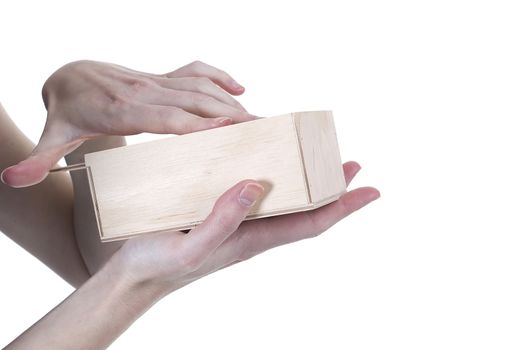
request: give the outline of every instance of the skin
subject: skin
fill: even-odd
[[[22,189],[14,189],[0,182],[0,230],[11,239],[45,264],[72,285],[77,287],[81,285],[90,275],[79,252],[74,232],[73,213],[73,189],[71,181],[66,174],[57,174],[34,186]],[[4,168],[26,157],[31,151],[34,146],[9,118],[0,104],[0,167]]]
[[[16,189],[5,185],[0,185],[0,229],[15,241],[75,286],[82,285],[62,303],[11,343],[7,348],[71,349],[94,349],[105,348],[139,317],[164,296],[206,275],[254,256],[274,247],[319,235],[340,220],[379,197],[379,191],[370,187],[359,188],[342,195],[336,202],[312,211],[243,222],[251,206],[264,196],[264,188],[254,180],[243,180],[220,197],[205,222],[187,233],[176,231],[149,235],[111,244],[99,242],[85,176],[80,172],[72,174],[72,182],[65,174],[54,174],[46,179],[47,171],[56,165],[52,160],[64,152],[75,150],[66,157],[69,164],[82,161],[84,153],[124,145],[123,137],[99,135],[115,131],[111,118],[117,117],[118,134],[130,131],[139,132],[134,123],[147,122],[151,131],[159,120],[154,117],[137,121],[127,105],[119,104],[117,109],[100,94],[102,86],[117,86],[113,92],[126,92],[127,84],[119,85],[123,70],[137,78],[146,74],[107,64],[102,75],[95,74],[91,69],[102,69],[99,63],[90,63],[95,67],[85,67],[86,62],[80,62],[77,70],[56,71],[62,80],[51,77],[43,88],[48,110],[48,121],[40,142],[27,158],[33,146],[14,125],[2,108],[0,115],[0,163],[2,167],[13,164],[1,179],[11,186],[20,187],[40,182],[34,186]],[[173,79],[178,82],[178,74],[185,75],[185,84],[205,73],[225,92],[234,93],[232,80],[226,73],[198,62],[179,69]],[[133,92],[137,101],[164,101],[166,91],[156,89]],[[236,101],[224,100],[224,104],[235,110],[229,117],[229,122],[241,122],[233,114],[249,120],[253,118]],[[356,162],[348,162],[343,165],[347,185],[361,168]],[[65,134],[75,136],[52,141],[57,134],[46,135],[52,123],[57,123]],[[211,111],[203,107],[194,111],[199,124],[213,119]],[[178,115],[172,114],[173,122],[163,121],[157,129],[171,132],[177,128]],[[85,87],[82,74],[89,71],[88,77],[96,77]],[[196,99],[178,103],[194,109]],[[76,87],[73,80],[86,89],[67,94]],[[63,96],[50,103],[52,95]],[[94,102],[94,105],[82,105],[84,100]],[[104,100],[112,108],[103,108]],[[160,104],[167,110],[174,106]],[[160,105],[150,104],[153,110]],[[187,127],[185,118],[180,122]],[[208,127],[218,127],[212,122]],[[217,74],[224,78],[216,80]],[[28,208],[32,213],[28,219]]]
[[[87,174],[85,171],[75,171],[70,173],[75,194],[74,199],[74,230],[79,249],[88,270],[91,275],[100,269],[109,258],[122,246],[123,242],[121,241],[102,243],[99,236],[95,213],[91,196]],[[126,145],[125,137],[115,136],[104,136],[86,142],[73,152],[65,157],[67,164],[77,164],[84,161],[84,154]]]
[[[25,348],[54,349],[102,349],[107,347],[139,317],[164,296],[200,278],[230,265],[243,261],[274,247],[307,238],[315,237],[343,218],[379,197],[377,190],[368,187],[356,189],[345,194],[337,201],[314,211],[241,223],[247,214],[254,200],[260,199],[263,194],[263,186],[252,180],[246,180],[239,183],[222,195],[206,220],[187,234],[177,231],[158,234],[128,240],[94,276],[61,304],[10,344],[6,349]],[[354,161],[344,164],[345,177],[348,183],[361,168]]]
[[[241,95],[245,90],[231,76],[221,70],[198,61],[193,62],[172,72],[160,75],[140,72],[112,64],[90,61],[78,61],[66,65],[54,73],[45,83],[43,89],[43,97],[48,113],[47,121],[39,142],[29,157],[5,170],[1,175],[2,181],[13,187],[25,187],[41,182],[47,175],[49,170],[63,157],[81,145],[84,141],[104,135],[130,135],[144,132],[168,134],[182,134],[255,119],[230,95]]]
[[[241,95],[245,90],[228,73],[200,61],[196,61],[166,74],[153,74],[136,71],[113,64],[90,61],[80,61],[67,64],[50,76],[44,85],[42,94],[48,113],[45,127],[38,144],[34,145],[21,133],[2,110],[0,150],[2,156],[0,169],[5,169],[0,176],[3,183],[14,188],[40,185],[17,191],[2,185],[0,209],[5,217],[0,224],[0,229],[62,276],[76,288],[101,266],[121,244],[101,244],[97,234],[87,181],[84,173],[71,174],[75,191],[74,206],[71,180],[64,174],[55,174],[47,179],[48,172],[64,154],[69,165],[82,162],[84,153],[125,145],[125,138],[114,135],[127,135],[146,131],[151,132],[180,134],[254,119],[232,95]],[[29,208],[39,215],[32,215],[28,220],[35,225],[27,225],[25,213],[11,203],[22,199],[30,202]],[[75,253],[82,268],[69,263],[72,248],[79,243]],[[35,228],[51,228],[37,240],[32,238]],[[69,241],[66,247],[62,237],[66,237]],[[67,222],[61,220],[61,216],[69,218]],[[18,225],[23,219],[25,225]],[[39,207],[32,208],[39,202]],[[71,214],[74,210],[74,221]]]

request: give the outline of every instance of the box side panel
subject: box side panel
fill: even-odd
[[[301,205],[296,207],[292,207],[285,209],[272,211],[262,212],[256,212],[247,216],[245,220],[251,220],[263,218],[280,215],[284,215],[294,213],[311,210],[317,208],[328,203],[338,198],[333,199],[328,202],[314,205],[313,204]],[[137,236],[144,234],[148,234],[176,230],[185,230],[192,229],[199,224],[203,222],[201,221],[191,223],[186,223],[186,224],[153,231],[139,231],[131,232],[116,236],[107,236],[101,235],[101,241],[106,242],[116,241]]]
[[[294,120],[300,145],[303,162],[312,203],[315,204],[322,203],[326,203],[333,200],[346,191],[346,186],[344,177],[333,117],[331,111],[318,111],[316,112],[303,112],[293,113]]]
[[[86,168],[86,173],[92,201],[92,204],[95,216],[98,232],[101,239],[103,239],[104,235],[103,234],[103,230],[101,224],[96,193],[92,176],[91,169],[88,165]]]
[[[271,212],[281,212],[309,205],[292,115],[288,114],[191,134],[89,154],[85,156],[86,165],[90,167],[93,190],[96,194],[96,200],[103,239],[110,240],[140,233],[153,232],[198,224],[209,214],[217,198],[226,190],[243,179],[256,179],[266,187],[266,196],[251,209],[250,215],[261,216]]]

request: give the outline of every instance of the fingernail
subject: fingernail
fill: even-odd
[[[226,117],[222,117],[220,118],[216,118],[215,121],[218,125],[227,125],[231,124],[232,120],[231,118]]]
[[[240,89],[244,89],[245,88],[234,80],[232,80],[231,83],[234,88],[238,90]]]
[[[250,207],[255,203],[258,198],[262,195],[264,191],[264,187],[258,184],[254,183],[249,183],[243,188],[239,195],[239,201],[243,206]]]
[[[3,170],[0,176],[0,181],[1,179],[2,183],[7,184],[5,179],[4,177],[4,173],[5,173],[7,169]]]

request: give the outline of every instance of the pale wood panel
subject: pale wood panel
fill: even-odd
[[[346,186],[337,139],[333,117],[331,111],[313,111],[311,112],[305,112],[293,113],[295,125],[297,130],[302,151],[303,163],[307,179],[311,202],[320,205],[325,204],[337,198],[346,191]]]
[[[283,115],[191,134],[89,154],[85,156],[86,165],[90,167],[92,186],[97,207],[103,241],[142,233],[189,227],[202,221],[209,213],[216,199],[227,189],[240,180],[250,178],[263,182],[269,190],[262,202],[254,207],[251,217],[308,209],[313,205],[309,203],[295,128],[291,114]]]

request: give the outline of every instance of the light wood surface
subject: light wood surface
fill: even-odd
[[[85,158],[94,205],[96,211],[101,239],[105,241],[121,239],[140,234],[193,227],[204,220],[211,210],[216,199],[226,190],[242,179],[253,179],[261,182],[267,190],[264,198],[252,208],[248,217],[250,219],[311,209],[337,199],[345,190],[345,185],[332,115],[328,112],[297,112],[174,137],[87,154]]]
[[[334,122],[331,111],[319,111],[317,112],[307,112],[293,113],[295,124],[300,146],[304,169],[307,179],[308,188],[310,196],[310,202],[318,206],[330,202],[339,197],[346,187],[337,140]]]

